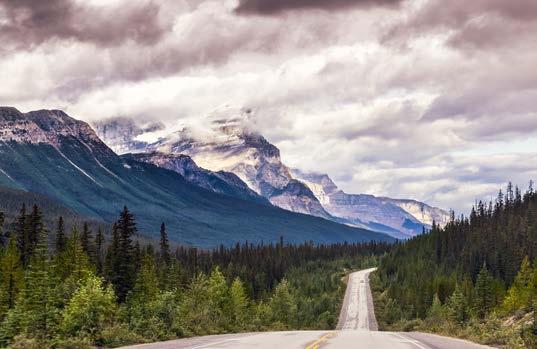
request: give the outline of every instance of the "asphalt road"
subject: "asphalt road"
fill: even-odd
[[[177,340],[165,342],[124,347],[123,349],[322,349],[374,349],[482,349],[487,347],[456,339],[421,333],[403,333],[379,332],[374,312],[373,303],[369,283],[369,274],[376,269],[369,269],[354,273],[350,275],[343,305],[336,331],[299,331],[255,333],[209,336]]]

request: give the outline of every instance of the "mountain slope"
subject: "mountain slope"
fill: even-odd
[[[247,240],[252,242],[277,241],[282,234],[287,242],[302,242],[308,240],[319,242],[382,240],[390,240],[387,236],[364,230],[356,229],[317,218],[297,214],[266,205],[212,192],[191,184],[178,173],[129,158],[121,158],[105,145],[86,123],[72,119],[63,112],[45,110],[23,114],[12,108],[0,108],[0,185],[21,189],[46,195],[81,214],[112,222],[125,203],[136,214],[142,233],[155,236],[162,221],[167,222],[172,240],[184,243],[207,247]]]
[[[152,164],[181,174],[188,182],[205,189],[215,192],[258,203],[270,205],[270,203],[263,197],[257,194],[252,190],[241,180],[235,174],[223,171],[213,172],[199,167],[189,156],[181,154],[168,154],[156,152],[147,153],[129,154],[121,156],[122,158]]]
[[[5,221],[4,232],[8,232],[11,225],[19,214],[23,204],[26,205],[27,213],[31,210],[33,205],[37,205],[43,213],[44,223],[47,228],[51,231],[55,230],[57,226],[57,219],[62,216],[69,232],[71,225],[76,225],[80,227],[84,222],[89,224],[95,233],[99,226],[106,233],[110,225],[101,220],[97,220],[90,217],[83,216],[68,208],[56,201],[46,196],[39,194],[11,188],[0,186],[0,212],[4,213],[5,217]]]
[[[332,219],[309,188],[292,177],[289,169],[282,163],[279,149],[267,141],[264,137],[248,128],[249,110],[238,111],[232,108],[217,109],[211,117],[211,124],[204,134],[200,135],[190,129],[186,128],[148,146],[148,150],[155,150],[165,153],[189,155],[200,167],[213,171],[222,171],[231,172],[235,174],[256,192],[266,198],[275,205],[294,212],[303,213],[328,219]]]
[[[250,123],[252,118],[250,110],[239,110],[226,107],[215,110],[209,118],[210,127],[200,130],[185,128],[164,137],[153,143],[145,145],[145,150],[133,147],[132,151],[157,152],[174,156],[185,154],[192,158],[200,167],[213,171],[224,171],[235,174],[253,190],[277,206],[291,211],[308,214],[355,226],[386,233],[398,238],[408,238],[422,233],[424,228],[430,228],[433,221],[443,226],[449,219],[449,213],[417,201],[375,197],[371,195],[357,194],[348,194],[340,190],[327,175],[291,170],[282,163],[279,149],[258,133],[251,131]],[[107,137],[114,135],[109,141],[121,150],[127,148],[132,141],[122,142],[118,137],[123,134],[140,133],[133,122],[124,122],[107,126],[108,131]],[[161,167],[160,160],[156,159],[153,163]],[[182,174],[181,168],[172,168]]]
[[[399,238],[407,238],[421,233],[424,228],[430,228],[433,221],[442,226],[446,224],[449,218],[448,213],[442,210],[414,200],[401,200],[362,194],[348,194],[339,189],[327,174],[307,173],[293,168],[292,175],[307,184],[330,214],[347,220],[353,224],[377,231],[381,231]]]

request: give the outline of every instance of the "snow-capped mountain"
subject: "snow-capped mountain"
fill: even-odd
[[[439,224],[446,224],[449,215],[444,211],[414,200],[400,200],[361,194],[348,194],[340,190],[328,175],[291,170],[282,163],[279,149],[254,130],[251,110],[226,107],[216,109],[208,118],[208,126],[202,130],[185,127],[164,137],[153,143],[144,145],[145,149],[140,149],[136,143],[122,137],[131,133],[140,135],[139,131],[132,133],[133,125],[127,122],[104,125],[109,131],[108,136],[115,135],[109,142],[116,149],[126,149],[137,152],[144,151],[148,153],[167,154],[171,156],[188,155],[198,167],[214,172],[223,171],[234,174],[247,184],[253,191],[269,200],[272,204],[290,211],[312,215],[355,226],[383,232],[399,238],[407,238],[420,233],[431,225],[433,220]],[[165,160],[169,164],[163,165],[161,159],[149,156],[144,161],[180,172],[184,172],[184,163],[179,166],[170,164],[170,159]]]
[[[40,194],[63,206],[85,216],[112,223],[125,204],[135,214],[139,231],[147,237],[157,237],[160,224],[165,221],[171,239],[177,242],[205,247],[234,244],[242,241],[275,243],[282,236],[290,243],[301,243],[305,241],[314,241],[318,243],[380,241],[393,241],[387,235],[352,227],[311,216],[298,214],[275,207],[252,191],[232,173],[214,173],[199,168],[186,156],[161,156],[157,154],[129,155],[119,156],[103,143],[87,123],[77,120],[58,110],[45,110],[23,113],[14,108],[0,107],[0,186]],[[143,161],[142,157],[151,157],[159,166]],[[176,166],[173,171],[166,168]]]
[[[331,217],[308,187],[293,178],[288,168],[282,163],[279,149],[270,143],[261,135],[249,129],[248,125],[249,121],[250,111],[226,108],[216,111],[210,118],[210,128],[201,133],[186,128],[158,141],[148,146],[148,151],[156,151],[169,154],[185,154],[192,158],[198,166],[215,172],[222,171],[234,173],[252,189],[260,195],[268,199],[273,205],[295,212],[331,219]]]
[[[386,232],[398,238],[407,238],[421,233],[423,229],[431,226],[433,221],[440,225],[444,225],[448,222],[449,214],[443,210],[414,200],[401,200],[362,194],[347,194],[338,188],[328,175],[304,172],[293,168],[292,175],[308,185],[327,211],[333,216],[345,219],[356,225],[379,231]]]

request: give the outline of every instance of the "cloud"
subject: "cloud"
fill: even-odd
[[[0,104],[13,105],[22,110],[47,108],[64,109],[76,117],[92,121],[119,115],[164,121],[171,131],[187,120],[204,126],[204,117],[223,104],[254,109],[257,128],[282,150],[283,160],[291,166],[328,173],[347,191],[423,200],[442,207],[463,211],[477,198],[490,196],[510,178],[522,186],[537,174],[532,168],[537,150],[537,74],[537,44],[532,36],[537,30],[535,0],[369,1],[300,1],[170,0],[141,2],[90,0],[36,2],[0,0],[0,38],[8,54],[0,55]]]
[[[530,0],[507,1],[501,0],[475,0],[471,1],[459,0],[444,1],[440,0],[428,0],[421,2],[415,2],[418,4],[408,16],[401,16],[400,23],[390,28],[385,36],[385,40],[407,41],[413,37],[428,35],[432,33],[449,36],[447,42],[451,45],[458,48],[468,50],[497,48],[507,46],[517,46],[531,41],[533,34],[537,28],[537,2]]]
[[[287,10],[302,9],[336,10],[355,7],[362,8],[385,6],[393,6],[398,4],[403,0],[318,0],[240,0],[239,4],[236,10],[238,13],[251,14],[270,15],[282,12]]]
[[[130,40],[144,44],[157,42],[168,29],[160,20],[159,13],[160,8],[153,2],[149,1],[133,2],[122,1],[114,6],[88,6],[69,0],[49,0],[45,1],[37,0],[0,0],[0,39],[3,44],[3,50],[13,50],[30,49],[52,40],[71,40],[79,42],[89,42],[99,46],[109,47]]]

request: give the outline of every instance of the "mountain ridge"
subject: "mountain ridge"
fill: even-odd
[[[109,222],[113,222],[125,204],[135,213],[140,230],[148,236],[157,237],[161,221],[167,223],[170,238],[176,242],[203,247],[213,247],[223,244],[229,245],[240,241],[261,242],[277,242],[281,236],[290,243],[298,243],[311,240],[317,243],[356,242],[375,240],[392,241],[388,236],[361,229],[356,229],[322,219],[290,212],[269,205],[211,191],[193,184],[176,172],[127,157],[120,157],[101,141],[88,124],[50,110],[22,113],[13,108],[0,108],[0,185],[46,195],[81,214]],[[55,133],[55,126],[62,132]]]
[[[253,116],[251,110],[226,107],[217,109],[209,116],[210,124],[205,130],[194,132],[187,127],[181,129],[146,145],[144,152],[152,152],[156,151],[168,154],[185,154],[192,158],[199,167],[214,171],[224,171],[234,173],[254,191],[269,200],[272,204],[290,211],[308,214],[354,226],[387,233],[395,237],[404,239],[420,234],[431,227],[433,220],[440,225],[444,225],[450,217],[445,211],[415,200],[380,197],[364,194],[348,194],[340,190],[327,174],[309,173],[287,167],[282,161],[279,149],[251,127]],[[116,143],[111,138],[110,143]]]

